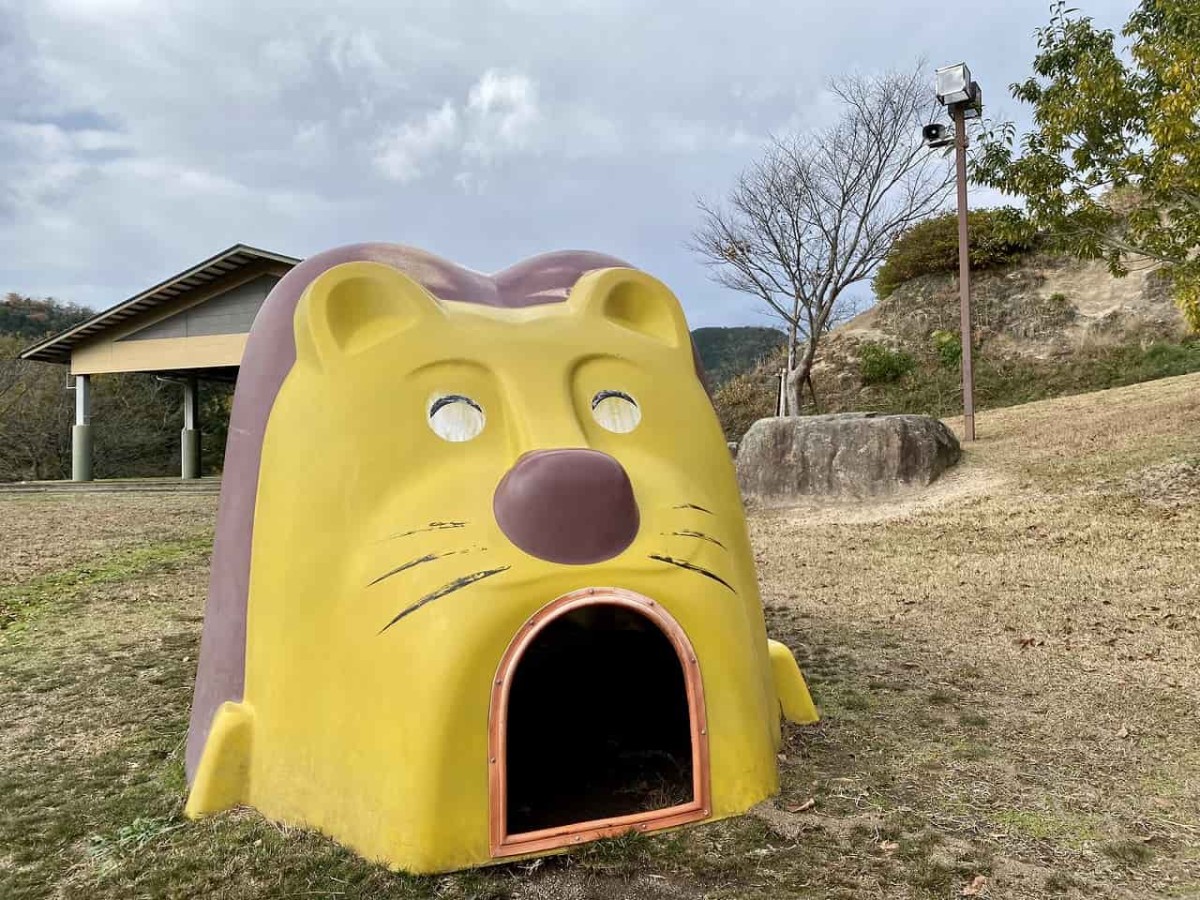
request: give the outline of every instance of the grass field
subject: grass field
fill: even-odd
[[[988,412],[960,470],[923,495],[870,506],[830,506],[751,516],[770,630],[796,650],[826,717],[819,727],[787,730],[780,796],[748,817],[673,834],[606,841],[566,856],[434,878],[397,875],[358,859],[319,835],[273,825],[244,810],[196,823],[183,820],[182,744],[197,653],[215,495],[15,495],[0,502],[0,898],[293,897],[734,898],[1200,897],[1200,375]]]

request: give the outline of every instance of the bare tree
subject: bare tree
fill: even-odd
[[[73,400],[66,389],[66,375],[61,367],[44,363],[32,363],[15,358],[26,340],[17,336],[0,334],[0,481],[54,478],[64,477],[70,470],[70,430]]]
[[[56,479],[70,477],[71,431],[74,415],[74,393],[68,389],[68,374],[62,366],[16,358],[29,339],[0,333],[0,481]],[[179,432],[182,422],[181,389],[176,385],[162,383],[150,375],[114,373],[97,379],[94,388],[95,467],[98,477],[152,476],[178,473]],[[210,444],[208,465],[219,464],[223,452],[229,389],[211,385],[202,392],[205,404],[202,414]]]
[[[797,414],[804,385],[812,394],[811,370],[820,339],[837,321],[848,300],[847,289],[868,277],[901,232],[944,205],[954,185],[950,159],[924,147],[920,127],[938,117],[923,62],[910,71],[837,78],[828,86],[844,109],[832,127],[772,140],[761,157],[741,175],[724,204],[699,203],[703,221],[690,243],[719,284],[760,299],[786,325],[788,335],[786,413]]]

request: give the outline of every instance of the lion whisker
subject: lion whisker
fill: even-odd
[[[724,550],[727,549],[723,543],[710,535],[698,531],[690,530],[678,530],[671,532],[664,532],[663,536],[672,536],[689,537],[708,542],[715,545]]]
[[[446,557],[468,553],[480,548],[466,548],[462,549],[452,550],[437,553],[429,553],[404,563],[384,573],[369,583],[367,587],[380,583],[386,579],[420,565]]]
[[[721,577],[707,569],[689,562],[658,554],[650,554],[650,559],[672,565],[685,570],[699,574],[717,582],[736,594],[736,589]]]
[[[380,630],[380,635],[405,617],[427,604],[485,579],[509,570],[511,566],[503,566],[481,571],[466,575],[452,581],[423,596],[417,601],[404,609]]]
[[[394,534],[388,535],[374,542],[379,543],[423,533],[440,530],[461,528],[466,527],[469,523],[462,521],[437,521],[428,523],[426,526]]]

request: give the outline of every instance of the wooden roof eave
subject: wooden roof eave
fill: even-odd
[[[18,358],[69,365],[72,350],[82,342],[131,318],[248,265],[262,261],[275,262],[290,266],[298,265],[299,259],[263,250],[239,243],[164,281],[68,329],[44,339],[21,352]]]

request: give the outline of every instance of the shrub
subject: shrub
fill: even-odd
[[[920,275],[956,272],[958,265],[957,217],[955,213],[947,213],[922,221],[900,235],[892,245],[873,279],[874,290],[880,299],[887,297],[901,284]],[[971,244],[970,253],[972,270],[992,268],[1009,263],[1035,248],[1037,241],[1036,233],[1021,211],[1011,207],[972,211],[968,217]]]
[[[859,349],[859,368],[862,381],[866,385],[889,383],[898,381],[914,369],[915,361],[911,355],[903,351],[893,350],[882,344],[871,342],[864,342]]]
[[[958,368],[962,355],[962,345],[960,336],[947,330],[938,329],[931,333],[931,339],[933,343],[935,352],[941,365],[946,368]]]

